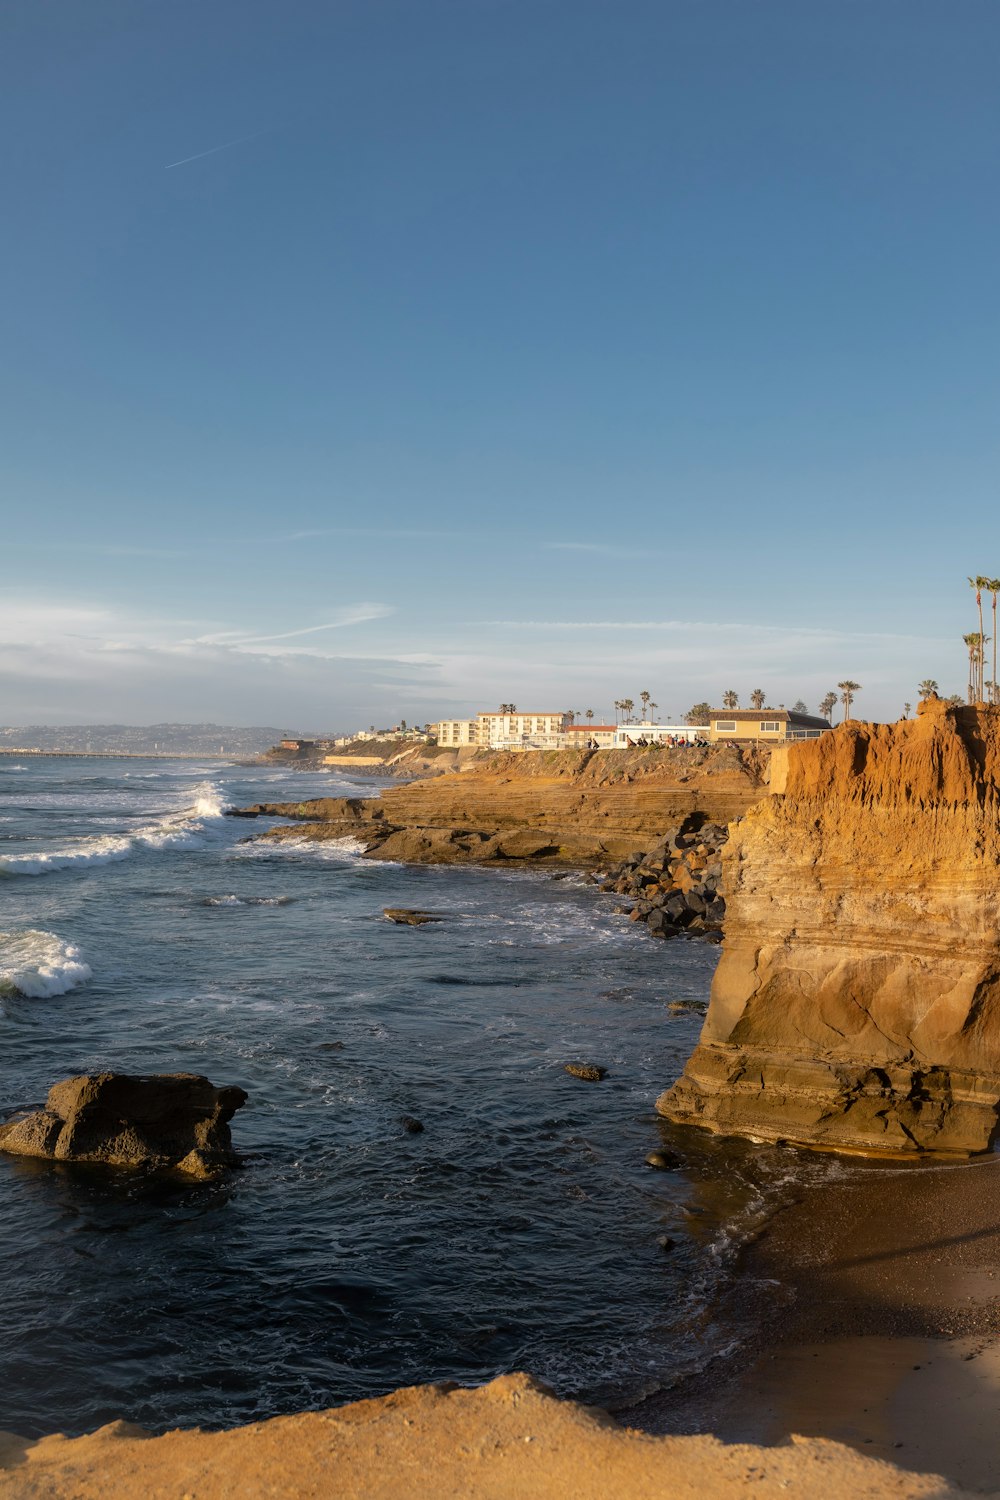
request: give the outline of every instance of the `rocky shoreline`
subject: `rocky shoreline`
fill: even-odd
[[[256,837],[279,842],[357,840],[367,857],[417,863],[518,864],[586,869],[602,891],[625,899],[617,909],[661,940],[683,935],[720,943],[725,915],[721,856],[730,827],[711,813],[722,808],[736,819],[766,793],[766,766],[757,755],[743,756],[732,746],[716,751],[682,748],[664,752],[563,753],[492,756],[461,778],[461,786],[419,783],[375,797],[320,798],[296,803],[260,803],[228,811],[230,817],[288,820]],[[564,817],[559,807],[568,791],[572,804]]]
[[[471,762],[463,773],[386,788],[376,797],[334,797],[295,802],[260,803],[230,812],[232,816],[282,818],[297,826],[273,828],[261,836],[266,839],[358,840],[369,857],[415,863],[526,863],[605,871],[648,852],[656,859],[655,845],[693,819],[692,828],[707,824],[724,827],[767,794],[767,759],[755,750],[721,746],[617,751],[497,753]]]

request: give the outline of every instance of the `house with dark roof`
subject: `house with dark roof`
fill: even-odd
[[[711,743],[736,742],[777,743],[816,738],[831,729],[830,723],[824,718],[792,710],[763,708],[746,710],[713,709],[710,715],[708,737]]]

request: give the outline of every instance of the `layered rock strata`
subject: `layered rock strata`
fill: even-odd
[[[44,1109],[0,1125],[0,1152],[66,1162],[81,1162],[151,1170],[173,1169],[198,1178],[210,1178],[236,1163],[228,1122],[248,1097],[239,1087],[217,1088],[204,1076],[188,1074],[134,1076],[114,1073],[73,1076],[51,1087]]]
[[[1000,1081],[1000,709],[950,708],[935,698],[921,705],[917,720],[888,725],[846,724],[820,739],[788,748],[784,786],[775,766],[774,794],[750,810],[732,832],[722,860],[727,906],[725,943],[699,1045],[679,1081],[658,1100],[659,1111],[673,1120],[756,1137],[863,1151],[970,1153],[987,1149],[997,1128]]]
[[[325,839],[356,837],[374,857],[424,863],[478,863],[525,861],[562,865],[591,866],[626,859],[635,849],[643,849],[693,813],[722,825],[737,817],[764,794],[763,769],[752,753],[744,755],[734,746],[613,751],[500,753],[472,763],[460,774],[386,789],[379,798],[329,798],[300,803],[259,804],[239,811],[242,816],[266,815],[293,818],[304,826],[274,829],[265,837]]]

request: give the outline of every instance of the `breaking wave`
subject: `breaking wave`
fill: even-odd
[[[237,859],[261,859],[265,860],[306,855],[319,862],[332,861],[340,863],[360,861],[365,852],[366,845],[359,839],[349,836],[334,839],[314,840],[304,836],[299,838],[276,839],[254,838],[242,843],[232,851],[230,857]],[[376,865],[389,862],[365,858],[365,866]]]
[[[226,895],[206,898],[202,904],[209,907],[249,907],[266,906],[271,907],[288,905],[295,898],[288,896],[271,897]]]
[[[43,998],[62,994],[93,977],[89,965],[83,961],[80,949],[46,930],[24,929],[18,931],[0,932],[0,995],[19,995],[31,998]]]
[[[50,851],[32,851],[0,858],[0,875],[17,876],[38,876],[62,870],[104,864],[128,858],[135,852],[145,849],[156,851],[179,847],[193,847],[202,842],[208,825],[224,816],[225,807],[215,787],[207,783],[196,789],[195,804],[184,812],[168,814],[153,822],[124,833],[88,836],[75,841],[63,848]]]

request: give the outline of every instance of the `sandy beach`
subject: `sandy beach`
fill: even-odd
[[[627,1413],[626,1421],[656,1432],[710,1432],[726,1443],[786,1444],[792,1434],[833,1439],[912,1471],[941,1474],[964,1489],[1000,1491],[1000,1156],[963,1165],[934,1162],[911,1166],[854,1163],[848,1180],[805,1190],[797,1201],[776,1215],[760,1238],[744,1252],[731,1310],[748,1330],[749,1347],[760,1352],[736,1357],[728,1376],[716,1366],[680,1401],[665,1395]]]

